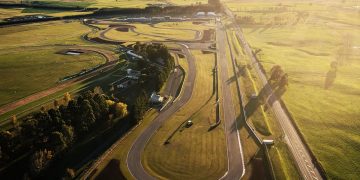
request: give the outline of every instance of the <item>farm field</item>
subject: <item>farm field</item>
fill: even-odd
[[[257,56],[268,73],[271,67],[276,64],[280,65],[289,76],[289,86],[286,93],[282,97],[310,147],[324,168],[329,179],[357,179],[360,175],[358,171],[360,158],[359,150],[360,146],[360,108],[359,99],[360,91],[360,54],[359,50],[360,40],[360,21],[358,10],[354,9],[354,2],[344,3],[337,1],[328,2],[324,1],[297,3],[292,2],[272,3],[247,1],[240,3],[230,0],[226,5],[235,12],[240,20],[240,24],[247,40],[253,49],[261,49],[260,55]],[[334,61],[338,64],[336,78],[333,84],[328,89],[324,89],[326,75],[330,68],[330,64]]]
[[[69,22],[67,23],[60,21],[45,23],[37,23],[29,25],[13,26],[0,29],[0,37],[2,40],[0,47],[0,68],[3,69],[0,73],[2,77],[9,77],[0,82],[2,88],[0,92],[0,105],[6,104],[34,93],[56,85],[60,79],[68,75],[75,74],[82,70],[105,62],[104,57],[96,53],[90,52],[84,53],[80,55],[68,55],[58,54],[58,52],[74,45],[88,45],[91,43],[81,40],[80,36],[91,30],[78,22]]]
[[[215,98],[213,90],[213,78],[212,71],[214,67],[214,54],[204,54],[200,51],[192,51],[196,61],[196,69],[197,73],[195,81],[195,85],[191,100],[168,120],[163,125],[150,140],[143,154],[143,164],[150,174],[158,178],[185,179],[189,178],[202,179],[212,179],[219,178],[224,175],[227,167],[226,146],[226,142],[222,125],[219,126],[211,131],[207,131],[215,118]],[[190,119],[195,123],[189,129],[180,124]],[[169,141],[170,143],[166,145],[163,144],[165,141],[175,130],[176,132]]]

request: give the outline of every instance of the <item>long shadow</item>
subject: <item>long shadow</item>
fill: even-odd
[[[245,105],[245,110],[247,117],[250,117],[257,109],[260,105],[265,105],[265,110],[267,110],[268,106],[266,105],[272,106],[275,101],[276,101],[283,96],[286,91],[286,88],[282,88],[271,85],[268,82],[260,91],[258,95],[255,97],[251,97],[250,101]]]
[[[257,144],[260,148],[262,144],[257,140],[257,138],[253,132],[255,131],[253,129],[249,129],[252,127],[247,126],[245,120],[245,116],[242,114],[240,114],[236,119],[236,120],[231,126],[231,132],[234,132],[239,130],[243,128],[245,128],[247,131],[249,135],[247,138],[247,139],[252,138],[256,144]]]
[[[107,165],[101,172],[99,175],[100,176],[95,177],[95,180],[107,180],[111,179],[122,180],[126,180],[126,179],[120,169],[120,161],[116,159],[112,159]]]
[[[236,81],[236,77],[242,76],[245,76],[246,75],[245,70],[246,66],[242,66],[236,65],[238,70],[236,73],[236,76],[235,75],[230,78],[226,81],[228,85],[229,84],[230,84]]]
[[[266,91],[267,87],[268,89],[270,85],[268,84],[266,84],[260,91],[257,95],[258,96],[251,97],[249,101],[245,106],[245,110],[247,117],[249,117],[257,110],[260,105],[264,105],[268,96],[268,93]]]

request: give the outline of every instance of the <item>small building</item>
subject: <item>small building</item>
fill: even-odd
[[[264,139],[263,142],[264,145],[273,145],[274,144],[274,140],[268,140]]]
[[[197,12],[195,16],[196,17],[200,18],[201,17],[205,17],[206,15],[206,13],[204,12]]]
[[[154,22],[161,22],[165,21],[165,17],[153,17],[150,19]]]
[[[165,98],[161,96],[155,92],[153,92],[150,97],[150,102],[153,104],[159,104],[163,103],[164,99]]]
[[[127,69],[127,76],[126,77],[130,79],[137,80],[138,80],[141,74],[141,72],[139,71],[134,70],[130,69]]]
[[[193,124],[192,120],[188,120],[185,125],[186,128],[188,128],[192,126]]]
[[[207,12],[207,16],[210,17],[216,17],[217,16],[215,12]]]
[[[127,54],[129,59],[132,60],[139,60],[143,59],[143,57],[134,53],[132,50],[129,50],[125,53]]]
[[[114,85],[116,88],[124,89],[127,88],[132,85],[136,83],[138,81],[134,81],[134,80],[127,77],[125,77],[115,82]]]
[[[174,17],[169,20],[172,22],[178,22],[186,20],[185,19],[181,17]]]

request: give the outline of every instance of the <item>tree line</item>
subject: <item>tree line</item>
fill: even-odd
[[[79,140],[83,138],[97,126],[105,123],[109,123],[114,118],[123,118],[128,115],[127,104],[115,101],[104,94],[88,91],[79,95],[76,99],[72,99],[68,93],[65,94],[63,99],[65,104],[59,105],[58,101],[54,101],[54,108],[47,110],[43,107],[38,111],[24,118],[21,124],[17,123],[16,116],[12,118],[14,129],[0,132],[0,162],[2,166],[12,161],[26,153],[30,153],[29,161],[28,173],[31,177],[35,177],[50,165],[53,159],[62,153]]]

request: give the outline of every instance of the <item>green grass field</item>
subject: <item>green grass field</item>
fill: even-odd
[[[51,21],[53,22],[40,23],[36,23],[24,25],[12,26],[0,29],[0,35],[1,39],[0,50],[7,49],[23,47],[35,46],[68,45],[88,45],[93,44],[88,42],[81,39],[81,36],[86,33],[92,30],[88,27],[83,25],[78,21]]]
[[[77,73],[82,70],[91,67],[95,65],[104,63],[104,59],[101,55],[94,53],[86,53],[78,56],[74,56],[57,54],[58,51],[63,50],[72,45],[89,45],[90,43],[82,40],[79,36],[91,30],[87,27],[76,21],[67,23],[60,21],[55,22],[41,23],[8,27],[0,29],[0,37],[3,41],[0,45],[0,73],[1,77],[6,77],[0,83],[2,88],[0,92],[0,105],[3,105],[45,89],[56,85],[57,81],[65,76]]]
[[[214,66],[214,54],[203,54],[199,51],[193,51],[196,61],[197,77],[196,75],[195,85],[191,100],[182,108],[163,124],[156,134],[152,137],[143,154],[143,165],[152,175],[159,178],[182,179],[194,178],[197,179],[212,179],[219,178],[224,175],[227,167],[226,146],[225,141],[224,130],[221,125],[213,130],[208,132],[210,125],[215,117],[215,96],[213,96],[212,70]],[[193,120],[194,125],[189,128],[180,128],[171,139],[169,145],[163,145],[164,142],[175,129],[183,122],[189,119]]]
[[[282,98],[290,111],[309,145],[325,169],[328,177],[332,179],[354,179],[359,178],[360,158],[359,150],[360,146],[360,113],[359,105],[360,85],[360,65],[359,56],[360,32],[359,28],[360,22],[358,12],[352,8],[355,6],[353,2],[343,3],[339,1],[333,2],[301,3],[283,2],[281,6],[277,3],[267,3],[263,2],[257,3],[237,3],[233,1],[227,4],[238,16],[251,16],[255,19],[255,23],[243,23],[242,27],[246,37],[252,48],[260,48],[262,51],[259,57],[264,67],[267,71],[275,64],[281,65],[290,78],[288,90]],[[338,61],[339,65],[336,79],[332,87],[328,90],[324,90],[325,77],[332,61]],[[274,11],[277,7],[284,9]]]
[[[39,91],[44,90],[56,85],[57,82],[63,77],[77,73],[84,69],[86,69],[105,62],[104,57],[96,53],[87,53],[76,56],[57,54],[58,51],[63,50],[67,47],[42,47],[38,48],[22,48],[21,50],[17,48],[5,51],[0,51],[0,75],[2,77],[8,77],[1,80],[0,84],[1,88],[0,93],[0,105],[4,105],[13,101],[27,96]]]
[[[0,23],[3,19],[8,18],[9,18],[17,16],[34,15],[38,15],[39,14],[52,16],[57,17],[69,16],[76,15],[83,15],[93,13],[91,12],[85,12],[67,11],[55,10],[32,8],[0,8]]]

